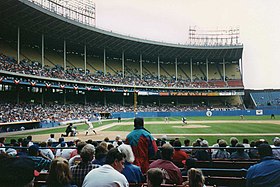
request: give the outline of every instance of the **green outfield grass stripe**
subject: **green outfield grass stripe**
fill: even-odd
[[[214,134],[221,133],[219,134],[240,133],[248,134],[251,133],[280,133],[280,125],[275,124],[249,123],[213,123],[190,124],[182,126],[181,124],[172,124],[170,123],[168,124],[157,125],[153,124],[146,124],[145,127],[146,128],[151,132],[155,134],[160,134],[164,133],[171,134],[199,134],[203,133],[208,134]],[[106,129],[106,131],[129,131],[133,130],[133,126],[131,125],[118,125],[113,127]],[[188,127],[194,125],[193,129]],[[201,128],[198,126],[203,126],[203,128]]]
[[[260,138],[268,140],[272,144],[272,139],[276,136],[280,136],[280,121],[270,119],[270,116],[248,116],[244,115],[245,119],[241,120],[239,116],[234,116],[226,117],[222,116],[202,117],[192,117],[186,116],[189,124],[182,126],[181,117],[169,117],[169,123],[165,123],[164,117],[160,118],[145,118],[145,126],[152,134],[159,135],[166,134],[170,134],[174,137],[180,137],[182,141],[183,139],[188,138],[194,141],[196,139],[200,137],[207,139],[210,145],[216,142],[217,138],[221,138],[227,140],[229,143],[229,138],[233,136],[237,137],[241,140],[248,137],[249,141],[254,140],[260,139]],[[94,127],[97,128],[105,125],[109,125],[115,122],[115,126],[107,128],[102,131],[117,131],[122,131],[129,132],[133,130],[133,119],[123,119],[122,122],[126,125],[119,125],[116,119],[113,120],[105,121],[100,125],[96,122],[94,122]],[[64,133],[66,125],[60,128],[54,128],[44,129],[32,132],[27,132],[23,134],[15,134],[7,138],[7,143],[12,138],[25,137],[29,135],[35,135],[57,133]],[[89,126],[86,125],[78,125],[78,131],[84,132]],[[195,126],[192,128],[187,128],[191,126]],[[156,124],[149,124],[151,123],[158,123]]]

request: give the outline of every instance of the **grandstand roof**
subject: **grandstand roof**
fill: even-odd
[[[87,49],[97,55],[103,55],[104,47],[106,50],[106,56],[121,57],[122,51],[124,51],[127,58],[139,59],[139,55],[142,54],[144,59],[155,60],[159,57],[162,61],[174,61],[176,57],[180,61],[188,61],[191,59],[199,61],[204,61],[208,59],[212,61],[222,61],[223,58],[228,61],[235,61],[242,58],[243,45],[231,46],[192,46],[159,42],[147,40],[126,36],[103,30],[74,21],[47,10],[26,0],[7,0],[3,1],[0,1],[0,11],[1,37],[12,39],[16,41],[17,37],[17,27],[20,27],[21,31],[21,42],[24,43],[25,41],[32,42],[40,46],[42,33],[44,33],[45,38],[45,42],[48,47],[63,47],[63,40],[67,40],[67,50],[71,51],[75,51],[83,53],[83,47],[86,42],[87,46]],[[174,35],[176,31],[174,28]]]

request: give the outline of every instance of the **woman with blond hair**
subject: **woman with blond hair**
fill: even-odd
[[[205,187],[204,183],[205,181],[205,179],[201,170],[194,168],[190,168],[192,169],[188,170],[188,179],[189,177],[188,186],[191,187]]]
[[[126,157],[125,158],[124,169],[122,170],[122,174],[125,176],[129,183],[142,183],[144,179],[144,177],[141,171],[140,167],[133,164],[131,163],[133,163],[135,159],[131,146],[126,144],[122,144],[117,148],[121,153],[125,154]]]
[[[52,161],[49,171],[49,174],[47,179],[47,183],[46,187],[78,187],[75,185],[71,185],[72,175],[70,171],[69,164],[67,160],[61,157],[58,157]]]

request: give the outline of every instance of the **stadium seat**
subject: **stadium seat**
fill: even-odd
[[[205,184],[208,185],[214,186],[233,187],[245,187],[246,185],[246,179],[242,177],[224,177],[212,176],[214,177],[209,176],[205,176]]]

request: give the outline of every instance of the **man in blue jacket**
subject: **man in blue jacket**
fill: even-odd
[[[247,172],[246,181],[247,179],[247,187],[279,187],[280,185],[280,160],[275,159],[275,158],[272,153],[272,149],[269,144],[263,143],[258,147],[258,151],[261,159],[261,162],[250,167],[248,171]]]

